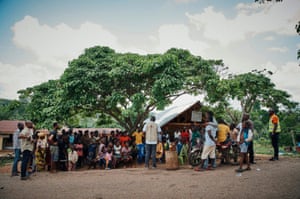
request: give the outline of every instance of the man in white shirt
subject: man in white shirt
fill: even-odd
[[[22,156],[21,174],[21,180],[26,180],[28,179],[27,170],[27,166],[29,162],[32,157],[33,146],[34,140],[32,136],[33,136],[33,123],[30,121],[26,121],[25,123],[25,127],[21,132],[19,136],[19,139],[21,139],[21,147],[23,158]]]
[[[146,151],[145,160],[145,167],[148,168],[149,168],[149,164],[150,154],[152,158],[152,168],[155,169],[156,167],[156,148],[158,137],[158,133],[162,132],[161,131],[161,129],[157,123],[155,123],[155,117],[153,116],[151,116],[150,121],[144,126],[143,131],[145,134]]]
[[[24,129],[24,124],[22,123],[18,123],[17,126],[17,130],[14,132],[13,137],[13,142],[14,156],[14,160],[12,169],[12,173],[11,176],[18,176],[18,172],[17,167],[18,169],[18,163],[20,159],[21,149],[21,143],[19,137],[20,132]]]

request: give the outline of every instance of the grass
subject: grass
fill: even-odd
[[[262,143],[256,142],[254,142],[254,150],[256,154],[261,154],[272,155],[273,153],[273,149],[271,145],[271,144]],[[282,156],[295,157],[300,157],[300,153],[298,152],[286,152],[284,151],[284,147],[279,147],[279,152],[280,152]]]
[[[0,157],[0,167],[2,167],[8,164],[11,164],[13,161],[13,157],[2,156],[4,157]]]

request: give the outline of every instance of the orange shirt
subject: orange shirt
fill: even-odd
[[[126,142],[131,140],[129,136],[125,136],[121,135],[119,138],[121,146],[124,147]]]

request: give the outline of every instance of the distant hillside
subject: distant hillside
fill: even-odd
[[[13,101],[14,100],[5,99],[1,99],[0,97],[0,105],[7,105]]]

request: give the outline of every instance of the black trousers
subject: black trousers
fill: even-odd
[[[275,134],[270,133],[271,140],[272,146],[274,150],[274,158],[277,158],[278,160],[279,147],[278,142],[279,144],[279,133],[273,133]]]
[[[249,162],[252,163],[254,162],[254,154],[253,141],[252,141],[250,142],[249,143],[248,148],[249,158]]]

